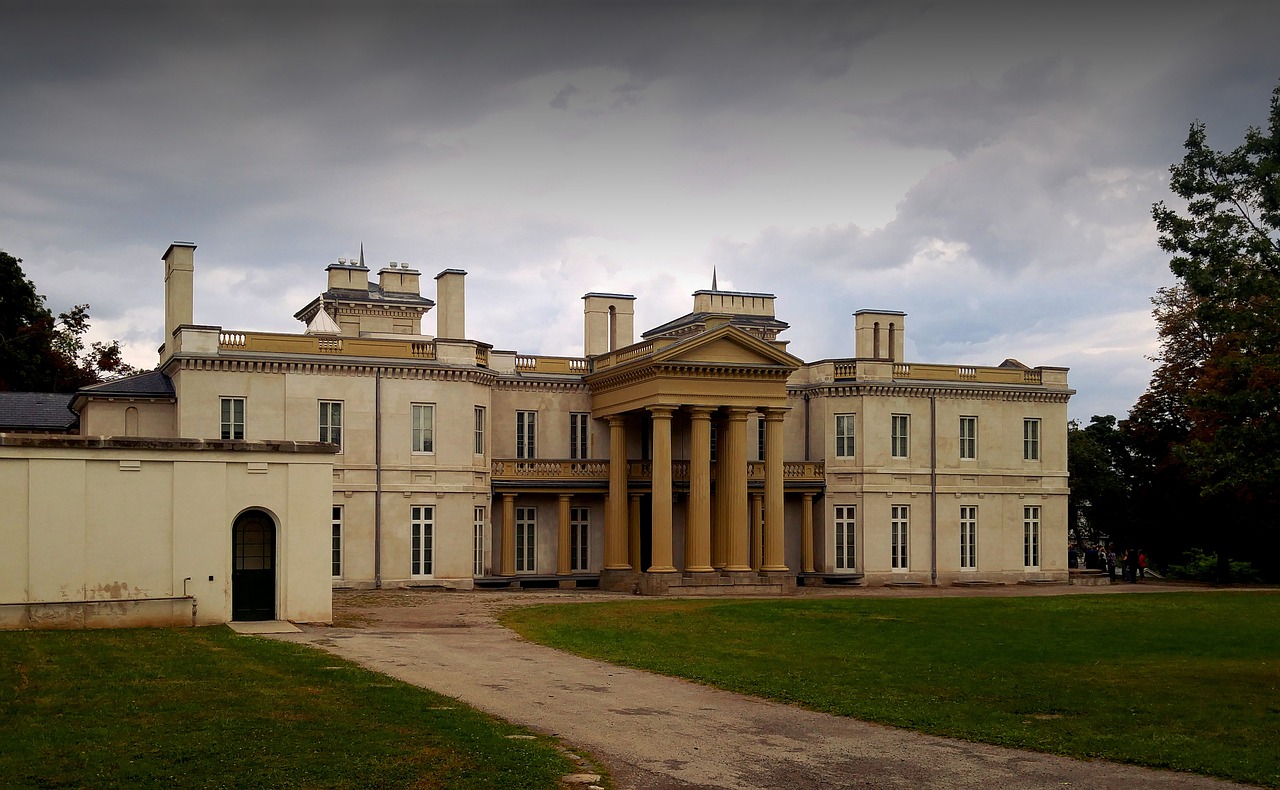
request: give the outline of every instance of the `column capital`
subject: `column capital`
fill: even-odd
[[[762,407],[759,410],[766,421],[782,421],[790,410],[790,407]]]
[[[704,419],[709,420],[711,415],[716,409],[713,407],[700,405],[686,407],[692,419]]]
[[[503,501],[505,502],[510,501],[514,501],[517,495],[514,493],[509,492],[505,492],[501,494]]]
[[[678,407],[662,405],[644,407],[651,414],[654,419],[671,419]]]
[[[615,415],[610,415],[605,418],[610,427],[620,427],[625,425],[625,417],[620,414],[613,414]]]
[[[559,501],[563,502],[571,500],[573,494],[563,493],[559,493],[558,496]]]
[[[726,407],[727,418],[732,421],[738,421],[745,422],[748,416],[756,411],[755,409],[746,407]]]

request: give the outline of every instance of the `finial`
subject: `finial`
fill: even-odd
[[[711,291],[718,291],[717,283],[717,279],[716,268],[713,264],[713,275],[711,287]]]
[[[363,247],[363,243],[361,241],[360,246],[360,265],[363,269],[365,266],[365,259]]]

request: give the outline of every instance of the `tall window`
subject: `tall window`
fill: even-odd
[[[319,401],[319,441],[337,444],[341,453],[342,445],[342,409],[343,405],[341,401]]]
[[[963,460],[975,460],[977,453],[977,416],[960,416],[959,421],[959,457]]]
[[[343,573],[342,562],[342,542],[343,510],[342,506],[332,506],[331,556],[331,574],[333,578],[341,578]]]
[[[1040,564],[1040,506],[1024,506],[1024,566],[1029,569],[1038,568]]]
[[[855,570],[855,542],[856,506],[835,506],[834,510],[835,536],[835,570]]]
[[[976,543],[977,521],[977,506],[961,506],[959,515],[960,537],[960,568],[965,569],[976,569]]]
[[[589,564],[589,509],[584,507],[575,507],[570,509],[570,570],[575,571],[587,571]]]
[[[589,458],[589,436],[588,431],[589,413],[570,413],[570,458],[574,460],[584,460]]]
[[[520,459],[531,459],[536,458],[536,423],[537,411],[516,411],[516,457]]]
[[[1037,461],[1040,459],[1040,419],[1024,419],[1023,434],[1024,432],[1024,460]]]
[[[764,461],[766,457],[766,422],[763,416],[758,416],[756,421],[757,427],[757,461]]]
[[[429,404],[413,404],[411,408],[412,416],[412,453],[434,453],[434,406]]]
[[[431,576],[433,572],[433,506],[411,506],[411,575],[416,577],[423,576]]]
[[[220,438],[224,440],[243,440],[245,436],[245,399],[241,397],[222,397],[220,401]]]
[[[895,458],[909,458],[909,415],[892,414],[891,455]]]
[[[534,572],[536,568],[536,509],[532,507],[516,507],[515,512],[515,550],[516,572]]]
[[[835,457],[848,458],[854,457],[855,453],[854,414],[836,414],[835,419]]]
[[[473,452],[477,455],[483,455],[485,452],[485,419],[486,415],[484,407],[476,406],[474,409],[474,445]]]
[[[474,548],[473,575],[484,576],[484,565],[485,547],[484,543],[485,523],[485,507],[475,507],[473,516]]]
[[[894,570],[907,570],[909,566],[908,538],[909,534],[909,506],[903,505],[892,505],[891,510],[891,565]]]

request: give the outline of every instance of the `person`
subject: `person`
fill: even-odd
[[[1070,544],[1068,551],[1068,568],[1072,570],[1077,569],[1078,555],[1076,544]]]
[[[1137,564],[1137,571],[1138,581],[1144,581],[1146,576],[1147,560],[1145,553],[1141,549],[1138,551]]]
[[[1106,564],[1110,583],[1114,583],[1116,574],[1117,557],[1114,544],[1109,544],[1107,548],[1106,557]]]
[[[1128,583],[1136,583],[1137,553],[1134,549],[1130,548],[1125,550],[1123,561],[1124,575],[1124,580]]]
[[[1094,546],[1090,545],[1085,549],[1084,558],[1085,568],[1091,570],[1099,569],[1101,567],[1098,562],[1098,549]]]

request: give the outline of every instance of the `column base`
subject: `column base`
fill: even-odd
[[[638,592],[638,585],[641,574],[628,567],[623,569],[602,569],[599,578],[599,589],[603,591],[633,593]]]

